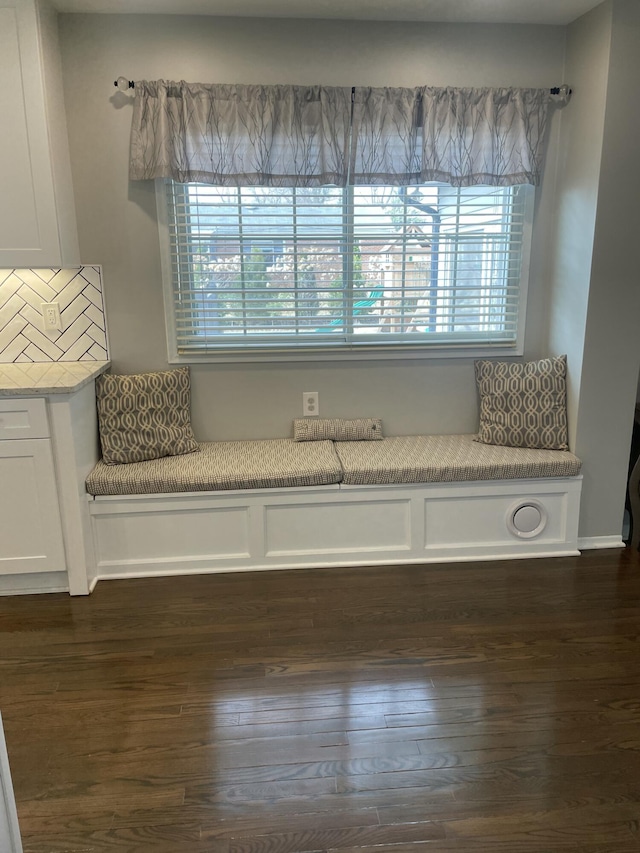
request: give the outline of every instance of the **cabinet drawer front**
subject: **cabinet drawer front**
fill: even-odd
[[[14,439],[45,438],[49,436],[49,431],[45,398],[16,398],[4,399],[0,398],[0,439]]]

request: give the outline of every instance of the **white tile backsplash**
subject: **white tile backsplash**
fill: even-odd
[[[75,361],[107,361],[109,358],[102,287],[102,275],[100,266],[80,266],[67,268],[13,269],[0,269],[0,363],[56,362]],[[43,331],[42,302],[58,302],[61,311],[62,331]]]

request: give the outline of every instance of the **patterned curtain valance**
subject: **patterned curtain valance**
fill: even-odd
[[[179,182],[194,181],[224,186],[237,186],[404,185],[438,181],[456,186],[538,184],[541,177],[547,110],[551,97],[548,89],[389,88],[301,86],[209,85],[158,81],[136,83],[130,154],[130,179],[171,178]]]

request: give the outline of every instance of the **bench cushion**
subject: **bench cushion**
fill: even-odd
[[[304,443],[295,442],[291,439],[261,440],[201,443],[199,453],[110,466],[100,461],[87,478],[86,489],[92,495],[150,494],[241,489],[274,488],[333,484],[341,481],[341,467],[331,441]]]
[[[577,457],[566,451],[514,448],[479,444],[473,435],[390,436],[379,442],[336,443],[336,451],[343,468],[343,483],[354,485],[415,483],[426,482],[460,482],[465,481],[575,476],[580,472],[581,462]]]

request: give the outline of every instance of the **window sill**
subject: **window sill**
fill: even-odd
[[[202,352],[170,353],[168,360],[170,364],[226,363],[303,363],[361,361],[431,360],[435,359],[444,360],[463,358],[469,359],[497,357],[516,357],[524,355],[522,346],[511,344],[495,344],[483,346],[475,345],[467,345],[439,347],[357,347],[351,348],[343,347],[339,349],[293,350],[273,349],[227,350]]]

